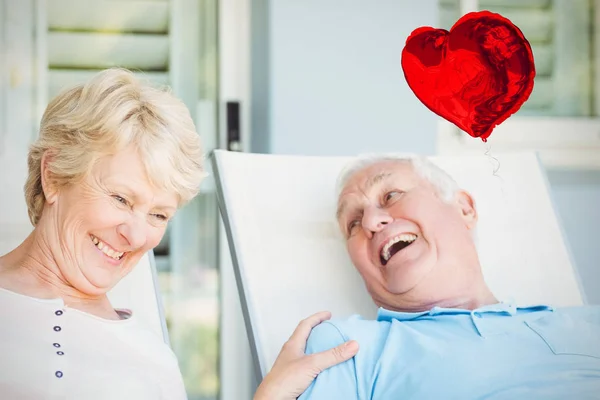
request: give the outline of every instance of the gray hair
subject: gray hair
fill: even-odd
[[[351,177],[358,172],[370,166],[384,162],[395,162],[404,163],[410,165],[416,174],[430,183],[437,191],[439,196],[443,201],[448,203],[452,201],[460,188],[456,181],[445,171],[430,161],[427,157],[413,154],[391,153],[385,154],[364,154],[358,156],[343,168],[337,179],[336,188],[336,199],[339,200],[339,196]],[[478,229],[474,228],[471,235],[476,248],[479,243],[478,233]]]
[[[411,154],[390,153],[388,154],[368,154],[360,155],[346,166],[342,171],[338,177],[336,185],[336,198],[338,198],[351,177],[358,172],[370,166],[384,162],[395,162],[404,163],[410,165],[416,174],[430,183],[435,187],[441,199],[446,202],[452,201],[459,188],[457,182],[447,173],[442,169],[423,156]]]

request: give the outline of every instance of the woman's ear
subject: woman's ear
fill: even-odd
[[[51,151],[47,150],[42,156],[40,168],[41,168],[41,181],[42,187],[46,201],[50,204],[52,204],[56,201],[58,194],[58,186],[56,182],[53,178],[52,173],[50,170],[49,165],[53,157]]]
[[[460,209],[462,218],[463,218],[466,224],[468,229],[474,229],[476,225],[478,220],[478,216],[474,200],[471,195],[467,192],[462,190],[457,193],[457,202]]]

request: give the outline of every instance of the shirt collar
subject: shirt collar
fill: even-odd
[[[484,306],[474,310],[452,308],[434,307],[428,311],[418,312],[409,312],[393,311],[383,308],[379,308],[377,318],[378,321],[388,321],[395,320],[404,321],[415,320],[425,316],[449,315],[470,314],[480,314],[480,315],[492,313],[502,314],[506,315],[513,316],[519,312],[554,311],[551,306],[542,304],[525,306],[516,306],[513,301],[508,301]]]

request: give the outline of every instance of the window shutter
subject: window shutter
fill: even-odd
[[[40,95],[39,102],[42,107],[63,88],[85,81],[100,70],[115,66],[127,68],[159,85],[170,84],[169,72],[171,47],[170,34],[171,0],[40,0],[38,12],[38,27],[39,73]]]
[[[587,0],[479,0],[479,9],[498,13],[509,19],[520,28],[531,45],[535,60],[536,74],[533,93],[517,114],[532,116],[563,116],[567,117],[588,116],[592,115],[592,70],[591,43],[592,39],[591,2]],[[440,27],[448,30],[460,17],[460,0],[438,0]]]

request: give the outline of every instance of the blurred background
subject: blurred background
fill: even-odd
[[[0,254],[14,247],[30,230],[23,198],[27,145],[36,137],[39,121],[47,102],[64,87],[85,80],[99,70],[114,66],[127,67],[158,85],[168,85],[189,107],[207,152],[217,148],[252,152],[315,155],[349,155],[378,151],[413,152],[430,155],[536,150],[547,169],[551,191],[590,303],[600,304],[600,43],[600,0],[135,0],[0,0]],[[160,287],[172,346],[179,359],[190,399],[249,400],[256,385],[227,245],[218,214],[213,180],[206,180],[202,194],[176,217],[155,253]],[[426,109],[408,88],[400,64],[400,55],[409,33],[420,25],[449,29],[463,13],[480,9],[498,12],[518,25],[532,45],[537,72],[533,94],[520,111],[495,130],[487,144],[467,136]]]

